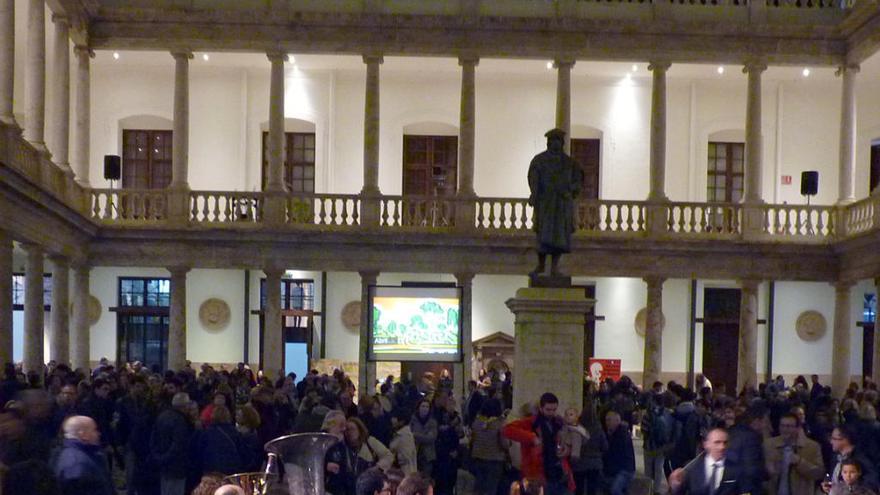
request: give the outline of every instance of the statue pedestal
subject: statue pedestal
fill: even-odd
[[[572,406],[582,410],[584,373],[584,330],[587,313],[593,308],[595,301],[585,297],[583,288],[532,288],[520,288],[514,297],[505,303],[515,316],[515,358],[513,380],[513,416],[519,416],[521,406],[526,403],[536,403],[543,393],[550,392],[556,394],[560,401],[560,414],[564,413],[564,408]]]

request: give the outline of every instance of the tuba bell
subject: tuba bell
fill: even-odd
[[[324,467],[325,455],[330,448],[339,441],[338,437],[325,433],[304,433],[284,436],[272,440],[265,445],[265,449],[268,454],[265,476],[265,484],[262,495],[270,493],[286,493],[290,495],[325,495],[324,484]],[[283,476],[280,471],[279,464],[283,467]]]

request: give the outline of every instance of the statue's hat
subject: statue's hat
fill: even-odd
[[[565,139],[566,132],[563,130],[558,128],[554,128],[546,132],[544,136],[550,139],[552,138]]]

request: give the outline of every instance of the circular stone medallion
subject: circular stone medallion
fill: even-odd
[[[827,329],[827,322],[824,316],[816,310],[809,310],[801,313],[796,320],[796,331],[798,335],[802,340],[810,342],[818,340],[824,336]]]
[[[228,324],[230,320],[230,308],[226,302],[217,298],[211,298],[204,301],[201,305],[199,311],[199,319],[204,328],[214,331],[218,331],[224,329]]]
[[[87,301],[87,308],[86,312],[87,316],[87,322],[90,327],[96,324],[100,318],[102,311],[102,306],[100,300],[93,295],[89,294]],[[72,301],[69,306],[69,312],[71,319],[74,318],[74,305]]]
[[[638,312],[635,318],[634,325],[635,330],[638,335],[644,337],[645,335],[647,323],[647,308],[643,306]],[[660,325],[661,329],[661,333],[664,330],[666,322],[665,315],[661,314],[661,321]]]
[[[341,320],[346,329],[353,331],[358,330],[360,326],[361,310],[361,305],[360,301],[350,301],[341,309]]]

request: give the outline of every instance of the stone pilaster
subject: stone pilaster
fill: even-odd
[[[745,159],[745,188],[744,203],[757,204],[763,203],[762,192],[762,155],[763,151],[762,140],[762,109],[761,76],[768,66],[762,62],[750,62],[745,65],[743,72],[748,74],[748,88],[747,93]]]
[[[261,343],[262,357],[262,369],[267,376],[274,377],[282,367],[283,361],[282,357],[283,347],[281,303],[281,281],[284,270],[272,267],[263,269],[266,276],[265,287],[266,300],[264,310],[264,325],[263,338]]]
[[[851,317],[850,294],[853,283],[848,282],[838,282],[835,286],[834,322],[832,340],[832,359],[831,366],[832,370],[831,385],[833,395],[837,397],[842,396],[849,384],[851,377],[850,363],[851,345]]]
[[[566,133],[565,149],[566,153],[570,152],[571,130],[571,71],[576,62],[572,59],[564,60],[558,59],[554,61],[554,66],[557,70],[556,112],[555,121],[555,126]]]
[[[359,344],[358,394],[370,393],[373,389],[373,385],[376,379],[376,362],[368,360],[369,342],[369,325],[370,317],[368,301],[369,301],[369,290],[370,286],[376,285],[379,272],[374,271],[359,271],[361,279],[361,310]]]
[[[54,360],[58,363],[70,364],[69,302],[69,262],[67,258],[60,256],[50,256],[52,267],[52,300],[50,318],[50,328],[49,351],[50,360]]]
[[[77,183],[86,188],[90,187],[90,174],[89,170],[90,150],[90,60],[95,54],[87,47],[78,45],[74,49],[76,64],[75,108],[74,137],[74,144],[73,165]]]
[[[43,152],[48,153],[44,140],[45,111],[46,69],[45,14],[45,5],[44,0],[28,0],[25,75],[24,93],[25,105],[25,121],[24,136],[34,147]]]
[[[90,267],[84,262],[78,262],[74,264],[73,311],[73,322],[71,335],[72,359],[71,365],[75,369],[89,369],[90,361],[90,326],[88,316],[88,303],[90,296]]]
[[[839,186],[838,205],[844,205],[855,201],[854,184],[856,149],[856,112],[857,114],[855,88],[856,76],[859,71],[859,65],[846,65],[840,67],[836,74],[842,77],[841,110],[839,149]]]
[[[15,0],[0,0],[0,123],[8,125],[14,125],[15,121],[13,113],[14,69],[14,59],[15,37],[14,28],[15,6]]]
[[[671,64],[666,61],[657,61],[649,64],[648,68],[652,73],[652,96],[649,173],[650,171],[650,184],[649,201],[668,201],[665,192],[666,144],[666,74]]]
[[[170,276],[170,308],[169,312],[170,322],[168,343],[167,368],[176,371],[183,369],[187,358],[186,311],[187,301],[187,274],[190,269],[189,267],[169,267]]]
[[[363,60],[366,65],[365,104],[364,121],[364,150],[363,187],[361,191],[362,201],[361,223],[365,226],[374,226],[379,224],[380,207],[379,198],[381,192],[378,184],[379,172],[380,130],[380,80],[379,67],[385,59],[380,55],[364,55]]]
[[[25,372],[35,371],[42,374],[44,362],[44,293],[43,288],[44,254],[43,250],[39,245],[27,244],[22,246],[27,251],[25,282],[24,327],[24,341],[23,364]]]
[[[647,314],[645,332],[643,376],[643,389],[648,391],[654,382],[660,380],[662,369],[662,333],[663,329],[662,296],[662,287],[665,279],[658,277],[647,277],[643,279],[647,285],[647,300],[646,304]]]
[[[474,273],[456,273],[455,275],[458,286],[461,288],[461,308],[460,312],[461,330],[462,352],[462,364],[455,370],[456,378],[455,382],[457,387],[461,387],[457,390],[456,397],[461,397],[467,392],[467,381],[475,379],[473,369],[472,307],[473,295],[473,285]]]
[[[287,58],[285,53],[274,52],[266,54],[271,63],[270,86],[269,128],[267,142],[267,169],[266,190],[272,192],[281,192],[285,190],[283,178],[283,164],[285,124],[284,109],[285,102],[284,93],[284,64]]]
[[[13,309],[11,296],[12,292],[13,262],[13,242],[11,237],[4,231],[0,229],[0,294],[5,294],[10,296],[0,298],[0,364],[8,363],[13,361]]]
[[[594,301],[586,299],[582,289],[520,288],[514,298],[508,299],[506,304],[515,316],[515,342],[516,362],[513,379],[514,386],[513,409],[518,412],[524,403],[535,403],[543,392],[553,392],[560,400],[560,409],[570,406],[581,407],[583,395],[584,365],[584,326],[587,314],[594,305]]]
[[[758,296],[759,280],[742,280],[740,283],[741,291],[739,350],[737,376],[737,394],[746,386],[757,388],[757,342]]]
[[[459,158],[459,185],[458,192],[461,197],[473,197],[475,193],[474,188],[475,144],[475,69],[479,62],[479,57],[459,57],[459,64],[462,68],[462,74],[460,102],[460,131],[458,160]]]
[[[53,86],[54,94],[52,118],[53,140],[53,161],[69,176],[73,176],[73,171],[69,164],[69,130],[70,108],[70,80],[69,39],[69,21],[65,16],[52,15],[55,28],[55,32]]]
[[[172,176],[171,189],[189,191],[188,174],[188,142],[189,120],[189,78],[188,74],[189,60],[193,58],[192,52],[171,52],[175,62],[174,98],[173,107],[172,166]]]

